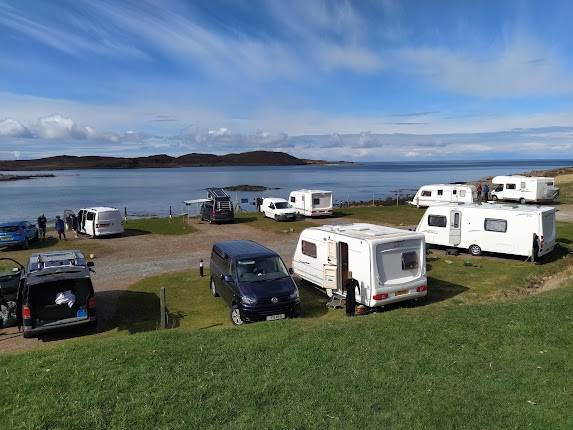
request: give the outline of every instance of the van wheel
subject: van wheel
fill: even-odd
[[[215,283],[213,279],[214,278],[211,278],[210,285],[211,293],[213,297],[219,297],[219,295],[216,290]]]
[[[470,255],[477,256],[481,255],[482,251],[480,247],[477,245],[471,245],[469,248]]]
[[[234,325],[239,326],[244,324],[244,322],[240,314],[240,310],[236,304],[235,304],[231,307],[230,314],[231,320]]]
[[[497,201],[498,199],[499,198],[495,195],[493,195],[492,198],[493,201]]]
[[[526,200],[523,198],[520,198],[519,202],[522,206],[523,205],[526,203]]]

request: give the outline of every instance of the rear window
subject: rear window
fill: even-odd
[[[293,195],[291,198],[290,196],[290,201],[291,203],[295,203],[296,201],[296,199]]]
[[[113,220],[117,218],[118,218],[118,212],[114,211],[106,211],[102,212],[99,212],[98,215],[98,219],[101,220]]]
[[[0,232],[3,233],[13,233],[18,231],[19,230],[18,226],[8,226],[4,227],[0,227]]]
[[[402,270],[413,270],[418,268],[419,267],[418,260],[418,253],[415,251],[410,251],[402,254]]]
[[[43,306],[54,305],[57,297],[59,293],[69,291],[73,293],[75,300],[71,307],[76,306],[84,306],[91,295],[93,291],[91,281],[85,277],[81,279],[65,280],[61,280],[54,282],[47,282],[30,286],[28,290],[28,303],[34,306]]]
[[[310,257],[315,258],[317,257],[317,249],[316,244],[311,242],[305,241],[303,239],[302,244],[302,254]]]
[[[90,221],[93,221],[95,218],[95,213],[93,212],[87,212],[86,219]]]
[[[429,215],[428,218],[428,224],[429,226],[438,227],[446,227],[447,223],[447,219],[446,216],[436,215]]]
[[[413,278],[420,276],[421,272],[420,261],[420,255],[421,241],[418,239],[411,239],[402,241],[378,244],[376,247],[376,262],[379,280],[383,283],[400,283]]]

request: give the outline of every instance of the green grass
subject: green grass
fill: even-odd
[[[570,182],[557,183],[557,186],[560,190],[559,200],[558,201],[563,204],[573,204],[573,181],[568,181]]]
[[[237,223],[244,223],[255,228],[265,231],[269,231],[279,233],[299,233],[306,228],[315,226],[317,225],[303,219],[295,221],[284,221],[279,222],[266,217],[262,213],[256,212],[243,212],[236,214]]]
[[[480,305],[405,308],[341,321],[325,320],[309,328],[304,319],[255,324],[235,329],[151,332],[122,337],[93,338],[52,349],[0,357],[3,387],[0,393],[0,410],[3,428],[101,429],[118,428],[417,428],[572,428],[573,387],[573,286],[511,303]]]
[[[168,217],[162,218],[151,218],[129,219],[125,227],[128,232],[148,234],[169,235],[182,235],[192,233],[196,231],[196,228],[187,223],[187,216],[177,216],[170,220]]]
[[[334,217],[346,217],[365,222],[402,226],[417,225],[424,213],[424,208],[418,209],[409,205],[401,205],[397,206],[369,206],[347,207],[336,209],[334,213]]]

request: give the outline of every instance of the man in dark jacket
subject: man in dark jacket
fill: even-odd
[[[37,222],[39,231],[39,237],[43,240],[45,240],[46,236],[47,220],[44,214],[43,214],[38,218]]]
[[[355,294],[355,290],[359,287],[359,283],[356,279],[352,278],[352,274],[353,273],[349,272],[348,278],[345,283],[344,287],[346,291],[346,315],[350,317],[355,316],[356,301]]]
[[[63,240],[62,239],[63,236],[64,240],[66,239],[65,230],[65,225],[64,221],[59,217],[61,216],[56,216],[55,227],[55,229],[58,234],[59,240]]]

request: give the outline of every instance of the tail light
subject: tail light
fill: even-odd
[[[88,309],[95,309],[96,307],[96,299],[95,297],[91,297],[88,301]]]
[[[380,301],[378,300],[383,300],[388,298],[388,294],[386,293],[381,293],[373,295],[373,300]]]
[[[29,319],[31,318],[31,314],[29,306],[25,305],[23,306],[22,307],[22,318],[25,319]]]
[[[427,285],[421,285],[416,288],[416,292],[422,292],[427,291],[428,288]]]

